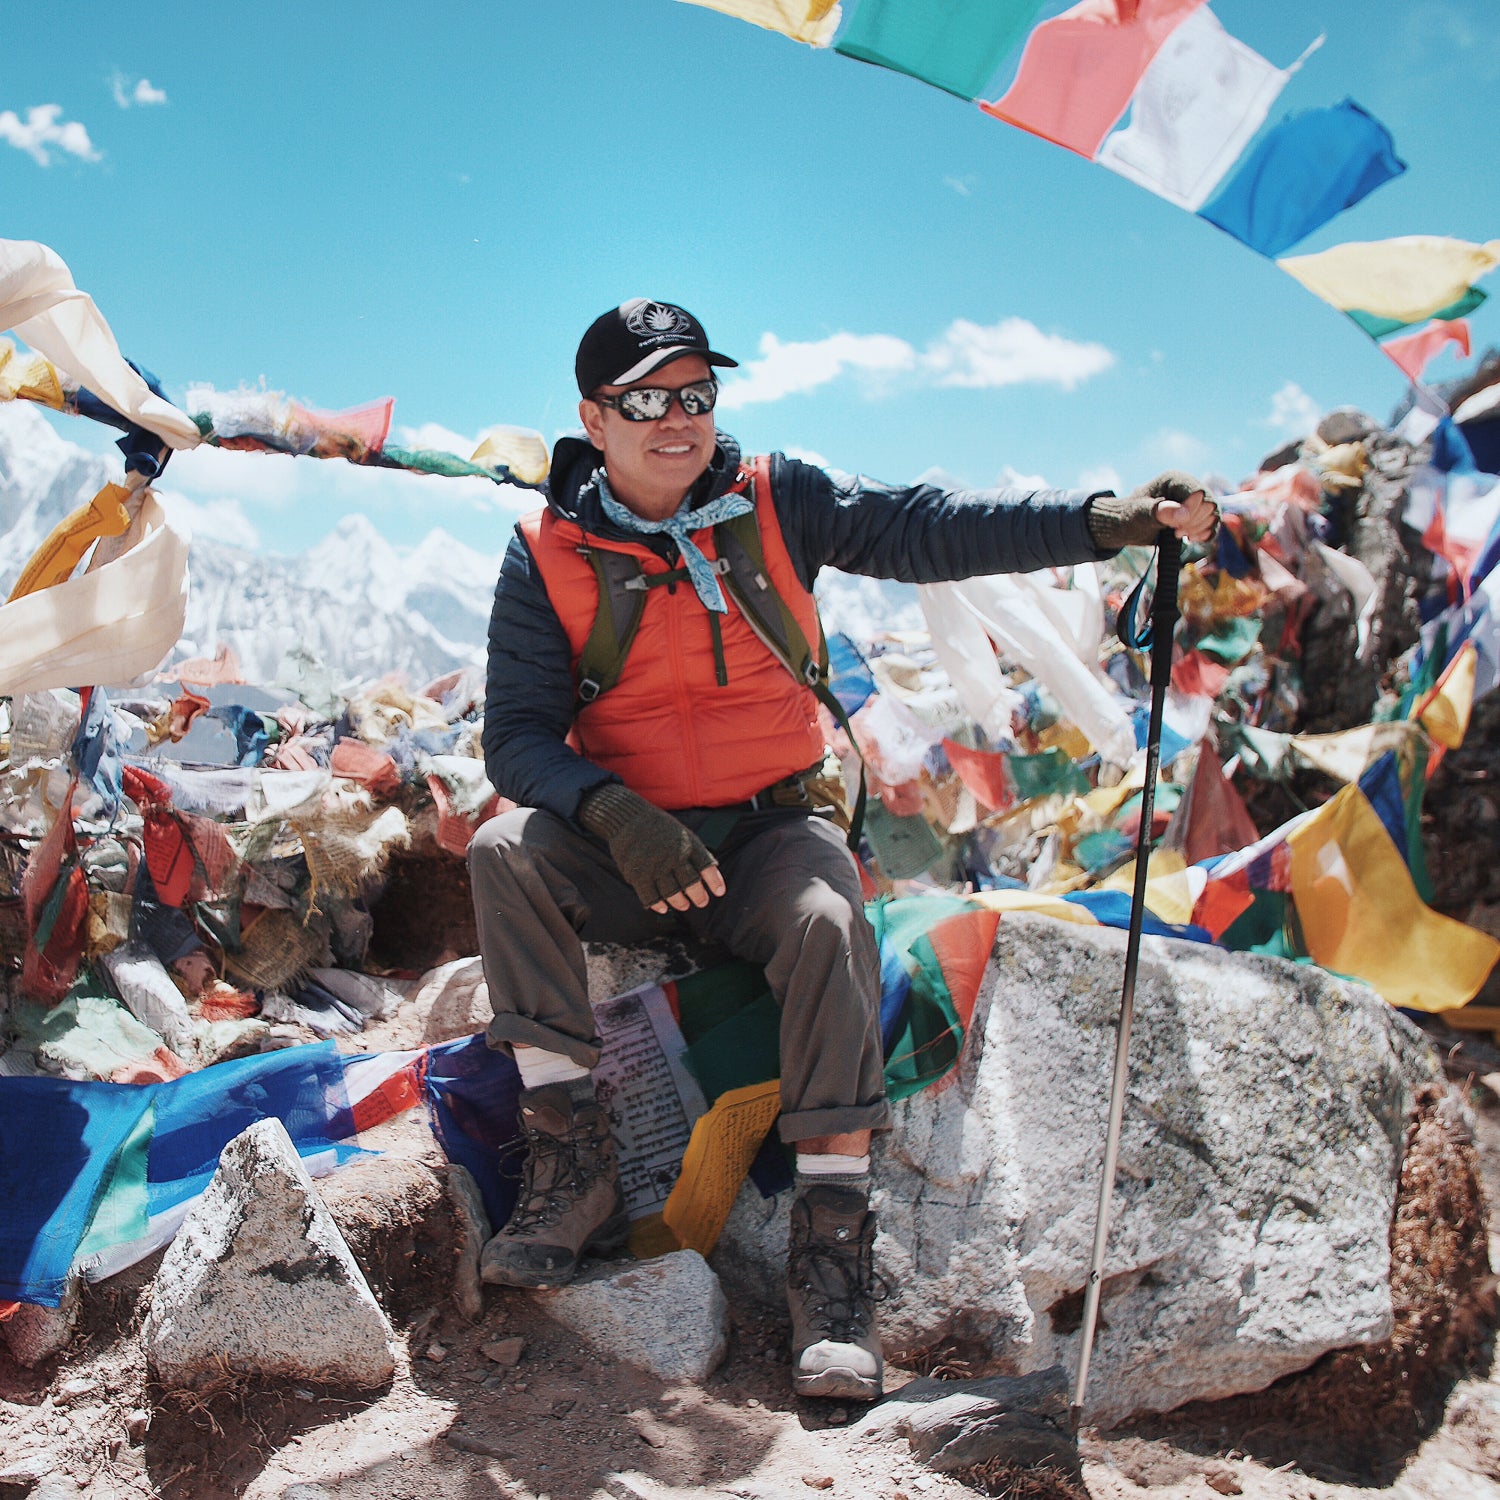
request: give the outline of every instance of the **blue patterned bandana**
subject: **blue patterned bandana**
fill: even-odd
[[[616,500],[611,492],[603,469],[596,472],[604,514],[615,524],[625,530],[641,534],[667,534],[677,546],[698,598],[708,610],[723,614],[727,612],[727,604],[717,578],[715,567],[691,538],[692,532],[754,511],[754,502],[745,494],[727,494],[696,509],[690,509],[686,498],[673,516],[657,521],[643,519]]]

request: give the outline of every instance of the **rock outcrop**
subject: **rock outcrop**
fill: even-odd
[[[193,1388],[228,1375],[258,1375],[375,1389],[395,1373],[395,1335],[326,1206],[320,1200],[282,1122],[271,1117],[248,1128],[224,1147],[216,1174],[169,1247],[158,1273],[144,1333],[148,1361],[158,1381],[171,1388]]]
[[[1371,991],[1307,966],[1150,937],[1143,942],[1114,1218],[1086,1417],[1103,1426],[1132,1414],[1258,1388],[1335,1348],[1381,1340],[1391,1330],[1390,1241],[1404,1131],[1415,1088],[1441,1075],[1419,1032]],[[887,1350],[899,1360],[942,1354],[976,1374],[1025,1375],[1054,1364],[1074,1367],[1101,1170],[1125,933],[1007,915],[952,1085],[898,1103],[893,1133],[876,1144],[877,1261],[894,1290],[881,1311]],[[773,1297],[783,1269],[787,1202],[768,1204],[747,1187],[714,1257],[721,1274]]]

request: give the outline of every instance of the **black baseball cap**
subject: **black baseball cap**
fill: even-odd
[[[602,385],[624,386],[639,380],[676,359],[687,355],[699,355],[711,366],[736,367],[738,362],[712,350],[700,321],[684,309],[671,303],[638,298],[624,303],[595,319],[581,340],[575,360],[575,373],[581,395],[588,397]]]

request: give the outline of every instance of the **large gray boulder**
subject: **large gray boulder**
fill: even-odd
[[[697,1251],[681,1250],[646,1261],[590,1274],[559,1290],[533,1293],[540,1308],[607,1354],[629,1362],[666,1380],[705,1381],[725,1358],[729,1334],[728,1305],[717,1277]]]
[[[1367,988],[1302,965],[1150,937],[1142,943],[1128,1091],[1104,1290],[1085,1413],[1096,1424],[1261,1387],[1338,1347],[1379,1341],[1392,1331],[1389,1238],[1413,1089],[1442,1075],[1420,1032]],[[945,1351],[975,1374],[1024,1375],[1055,1364],[1074,1368],[1101,1171],[1126,934],[1033,917],[1005,916],[952,1084],[896,1104],[894,1131],[876,1144],[877,1263],[894,1288],[880,1315],[888,1353],[898,1358]],[[784,1268],[787,1208],[747,1188],[738,1201],[713,1262],[729,1283],[773,1297]]]
[[[192,1388],[228,1374],[273,1377],[370,1388],[383,1386],[395,1373],[395,1335],[325,1204],[318,1196],[282,1122],[271,1117],[247,1128],[224,1148],[214,1177],[169,1247],[157,1275],[144,1333],[148,1361],[159,1382],[170,1388]]]

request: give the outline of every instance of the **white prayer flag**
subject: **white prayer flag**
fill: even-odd
[[[1107,136],[1095,160],[1154,193],[1192,212],[1200,208],[1238,161],[1288,80],[1322,40],[1321,36],[1289,69],[1279,69],[1228,33],[1206,5],[1194,10],[1169,36],[1146,71],[1133,96],[1127,125]]]

